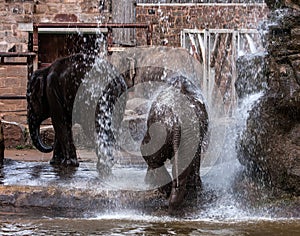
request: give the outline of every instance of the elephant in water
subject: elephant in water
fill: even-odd
[[[73,140],[72,131],[72,112],[74,103],[79,87],[92,69],[95,62],[95,57],[82,54],[75,54],[64,58],[58,59],[52,64],[49,67],[35,71],[28,83],[27,89],[28,115],[28,122],[30,134],[34,145],[39,151],[47,153],[53,151],[53,156],[50,163],[55,165],[72,166],[78,166],[79,164],[77,159],[76,150]],[[54,146],[48,146],[43,143],[40,136],[40,126],[42,122],[51,117],[55,133]],[[127,86],[124,79],[121,75],[117,75],[112,79],[112,83],[122,87],[122,91],[126,90]],[[105,68],[109,72],[114,70],[113,66],[105,60],[101,60],[102,65],[101,69]],[[115,91],[104,88],[105,96],[114,95]],[[87,131],[89,138],[95,134]],[[107,84],[108,88],[112,85]],[[97,79],[101,81],[102,77]]]
[[[141,145],[141,152],[148,166],[148,170],[145,180],[154,187],[157,187],[159,191],[169,197],[169,212],[174,213],[182,203],[187,194],[190,196],[196,196],[197,190],[201,189],[200,170],[200,159],[203,142],[208,129],[208,116],[203,99],[197,88],[186,78],[180,75],[174,76],[169,80],[169,87],[162,89],[154,100],[150,109],[147,121],[147,130]],[[172,164],[172,179],[164,164],[169,158]]]

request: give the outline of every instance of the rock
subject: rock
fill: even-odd
[[[72,128],[74,142],[77,148],[86,148],[91,149],[89,148],[94,148],[94,145],[91,139],[87,138],[83,130],[81,125],[77,124],[74,124]],[[40,129],[41,138],[44,143],[51,146],[54,144],[54,140],[55,134],[54,129],[52,125],[47,125],[49,126],[42,126]]]
[[[93,141],[85,135],[85,133],[81,125],[77,124],[74,124],[72,128],[74,142],[77,148],[84,148],[91,149],[95,148],[95,145]]]
[[[264,180],[264,182],[269,184],[274,187],[299,195],[300,195],[300,122],[299,118],[300,114],[300,103],[297,111],[289,108],[284,109],[279,107],[276,100],[271,97],[265,96],[253,109],[250,114],[247,124],[247,128],[243,134],[238,155],[241,163],[248,167],[249,173],[254,176],[260,181]]]
[[[3,121],[2,122],[4,134],[5,144],[7,148],[10,148],[23,147],[26,145],[27,133],[26,127],[21,124],[15,122]]]
[[[267,83],[266,85],[265,69],[264,71],[265,63],[265,54],[250,54],[252,55],[247,54],[238,58],[237,63],[237,79],[235,83],[235,87],[239,100],[247,95],[261,91],[266,89]]]
[[[19,209],[25,209],[34,207],[43,211],[47,209],[54,209],[66,211],[71,211],[75,213],[78,218],[79,215],[83,217],[86,213],[95,211],[95,209],[100,210],[109,208],[110,210],[117,209],[128,209],[126,208],[140,209],[150,212],[166,204],[166,200],[155,192],[151,191],[110,190],[83,189],[65,188],[61,188],[53,186],[44,187],[36,186],[0,186],[0,206],[12,206]]]
[[[0,167],[4,166],[3,165],[4,155],[5,146],[4,145],[4,137],[2,123],[0,118]]]
[[[246,166],[249,174],[254,176],[258,182],[262,181],[274,189],[278,189],[296,196],[300,196],[300,86],[299,69],[300,57],[299,36],[298,32],[300,19],[300,12],[289,8],[278,10],[270,14],[270,21],[268,30],[267,39],[266,73],[267,88],[264,94],[258,103],[254,106],[249,115],[246,128],[239,143],[238,156],[240,162]],[[279,0],[280,4],[286,2]]]
[[[269,8],[272,9],[282,8],[286,7],[293,8],[297,10],[300,10],[300,5],[299,0],[267,0],[265,1]]]

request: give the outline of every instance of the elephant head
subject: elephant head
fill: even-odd
[[[27,89],[27,95],[26,93],[27,100],[28,122],[30,134],[33,143],[36,148],[40,151],[46,153],[53,151],[53,147],[45,145],[42,141],[40,135],[40,126],[43,121],[50,117],[50,112],[49,107],[45,93],[45,88],[49,67],[46,68],[38,70],[34,72],[31,78],[28,82]]]

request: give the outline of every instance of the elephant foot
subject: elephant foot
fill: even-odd
[[[50,164],[54,166],[60,166],[61,164],[61,159],[57,158],[58,157],[54,157],[50,160]]]
[[[79,164],[78,160],[74,158],[70,159],[65,159],[67,158],[62,159],[62,160],[58,158],[53,158],[50,160],[50,164],[54,166],[58,166],[73,167],[78,167],[79,165]]]
[[[169,201],[169,206],[168,210],[169,214],[173,215],[177,213],[185,198],[187,192],[186,190],[186,186],[177,186],[179,187],[173,185],[170,196]]]
[[[73,158],[67,159],[66,158],[62,160],[61,164],[62,166],[71,167],[77,167],[79,166],[79,162],[78,162],[77,158]]]
[[[199,191],[200,192],[202,188],[202,183],[199,175],[194,175],[189,177],[189,178],[186,186],[188,195],[187,193],[189,199],[192,198],[196,198]]]

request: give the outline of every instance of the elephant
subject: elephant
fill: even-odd
[[[79,164],[76,153],[76,149],[73,141],[72,128],[72,112],[75,99],[79,88],[83,81],[91,70],[95,62],[95,56],[90,56],[81,53],[58,59],[46,68],[36,70],[28,82],[27,89],[27,115],[30,134],[33,144],[39,151],[46,153],[53,151],[53,156],[50,162],[51,165],[70,166],[78,167]],[[49,118],[51,118],[55,133],[55,138],[53,146],[48,146],[43,143],[40,136],[40,126],[42,122]],[[123,87],[128,86],[122,75],[118,75],[112,80],[117,80],[112,84],[122,84]],[[112,68],[112,65],[105,60],[102,60],[103,68]],[[106,90],[106,93],[114,93],[114,90]],[[85,131],[89,136],[93,135],[91,132]]]
[[[144,180],[155,187],[169,199],[169,211],[171,214],[176,212],[181,205],[185,197],[189,194],[189,196],[196,196],[197,191],[201,189],[200,168],[200,158],[203,141],[207,134],[208,126],[208,114],[202,97],[198,88],[191,83],[188,79],[180,75],[169,78],[169,86],[158,93],[151,106],[147,120],[147,130],[141,145],[141,153],[148,166],[147,174]],[[165,166],[166,160],[171,160],[173,181]]]

